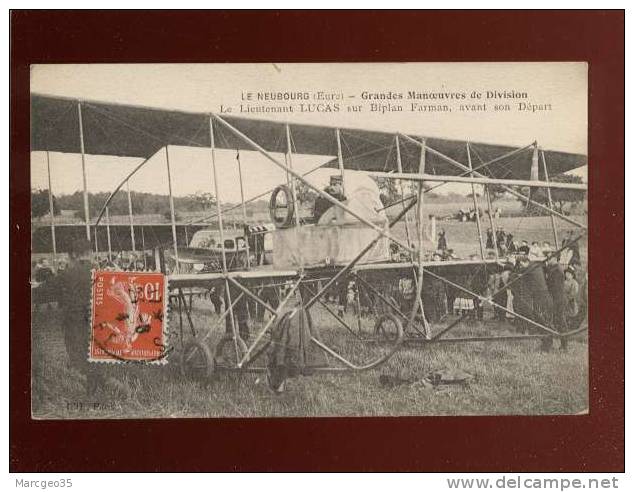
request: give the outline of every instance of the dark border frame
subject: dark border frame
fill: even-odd
[[[10,134],[10,351],[10,472],[135,471],[459,471],[467,472],[550,471],[624,472],[624,11],[367,11],[11,11]],[[96,421],[35,421],[30,418],[30,333],[29,250],[23,246],[30,243],[29,63],[140,62],[230,62],[423,61],[587,61],[589,65],[589,217],[590,279],[590,415],[549,417],[442,417],[168,420]]]

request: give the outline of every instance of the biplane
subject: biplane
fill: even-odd
[[[175,263],[168,275],[168,286],[176,302],[171,321],[177,319],[182,372],[193,377],[208,377],[216,371],[273,372],[276,385],[289,375],[288,365],[301,374],[373,369],[389,359],[404,343],[426,345],[443,342],[509,341],[572,336],[584,328],[562,333],[534,319],[526,318],[495,302],[495,295],[475,288],[473,282],[502,265],[497,246],[486,256],[482,228],[497,230],[494,215],[476,217],[480,257],[434,261],[424,194],[448,182],[484,187],[483,198],[473,192],[474,210],[480,210],[479,198],[491,210],[490,186],[498,185],[511,195],[548,213],[552,221],[556,253],[561,250],[555,218],[581,231],[575,241],[584,236],[586,225],[554,209],[551,201],[546,205],[531,199],[532,190],[559,188],[586,190],[585,185],[550,181],[550,177],[588,164],[585,155],[543,150],[536,141],[517,147],[460,141],[406,134],[259,120],[216,113],[200,113],[31,95],[32,151],[75,153],[83,157],[90,154],[142,158],[141,162],[120,180],[96,218],[85,222],[85,235],[94,242],[111,200],[154,155],[164,156],[170,193],[171,243],[163,248]],[[256,152],[285,173],[287,181],[269,192],[272,227],[263,231],[273,239],[271,261],[254,261],[249,249],[255,244],[226,230],[216,159],[219,151]],[[214,232],[195,232],[201,237],[232,248],[219,247],[214,256],[219,260],[214,268],[186,268],[186,264],[204,264],[209,248],[191,248],[177,235],[170,169],[170,146],[207,147],[216,201],[216,213],[198,220],[198,226],[214,221]],[[458,295],[520,317],[534,329],[533,333],[447,335],[465,319],[463,315],[442,326],[433,326],[427,319],[423,298],[429,285],[440,283]],[[315,186],[292,166],[295,155],[324,156],[319,169],[329,169],[337,178],[337,192]],[[190,289],[214,289],[224,299],[214,319],[197,322],[184,296]],[[297,194],[298,183],[312,190],[321,205],[321,212],[311,221],[301,214]],[[376,182],[367,176],[398,181],[402,199],[386,205],[381,202]],[[356,324],[328,301],[334,297],[355,303]],[[405,226],[405,237],[394,233],[397,223]],[[404,193],[402,183],[414,183],[409,194]],[[84,166],[84,202],[88,204]],[[394,246],[406,256],[393,257]],[[242,194],[240,208],[251,200]],[[341,333],[355,343],[341,342]],[[319,322],[329,315],[333,323]]]

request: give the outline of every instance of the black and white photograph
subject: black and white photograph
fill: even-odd
[[[132,419],[147,418],[585,415],[589,410],[588,287],[588,64],[583,62],[450,62],[442,63],[38,64],[30,68],[31,150],[31,415],[33,419]]]

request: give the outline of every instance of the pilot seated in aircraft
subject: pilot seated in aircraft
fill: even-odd
[[[343,193],[343,183],[341,174],[330,176],[330,184],[323,190],[336,199],[342,202],[346,200],[346,198]],[[321,196],[317,196],[315,200],[313,211],[313,219],[316,224],[323,215],[332,206],[332,202]]]

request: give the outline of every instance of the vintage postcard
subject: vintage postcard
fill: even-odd
[[[31,66],[31,169],[32,417],[38,419],[99,419],[104,418],[506,415],[565,415],[588,413],[587,136],[588,66],[584,63],[377,63],[271,64],[52,64]]]

